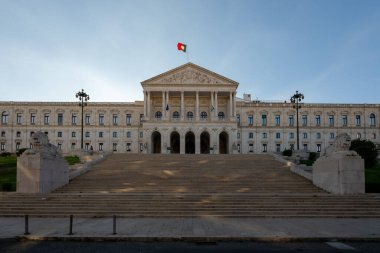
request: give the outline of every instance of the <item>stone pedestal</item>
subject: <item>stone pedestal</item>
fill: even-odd
[[[364,161],[359,155],[352,151],[343,151],[341,152],[337,152],[330,155],[319,158],[314,164],[313,169],[313,184],[331,193],[338,194],[365,194],[365,184]]]

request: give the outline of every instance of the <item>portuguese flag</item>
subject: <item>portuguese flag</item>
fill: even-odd
[[[177,45],[177,49],[181,51],[186,52],[186,49],[187,45],[182,43],[178,43]]]

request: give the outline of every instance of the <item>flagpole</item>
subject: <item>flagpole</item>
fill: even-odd
[[[186,46],[186,51],[187,61],[190,62],[189,58],[188,49]]]

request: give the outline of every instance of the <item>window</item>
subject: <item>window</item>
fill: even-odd
[[[275,118],[275,122],[276,126],[280,126],[280,120],[281,122],[280,117],[280,115],[276,115]]]
[[[316,133],[316,139],[321,139],[321,133],[317,132],[319,133]]]
[[[31,113],[30,118],[30,122],[33,126],[35,124],[36,116],[36,114],[35,113]]]
[[[131,138],[131,132],[129,130],[127,133],[127,138]]]
[[[16,137],[21,137],[21,132],[19,131],[16,132]]]
[[[45,135],[48,135],[48,132],[44,132]]]
[[[294,150],[294,144],[290,144],[290,149],[293,150]]]
[[[91,123],[91,116],[87,114],[86,116],[85,114],[85,123],[86,125],[90,125]]]
[[[372,136],[373,139],[376,139],[376,133],[373,133]]]
[[[308,134],[307,133],[303,133],[303,139],[307,139],[308,138]]]
[[[102,131],[98,133],[99,138],[103,138],[103,132]]]
[[[303,126],[307,126],[307,115],[302,115],[302,124]]]
[[[76,125],[77,121],[77,115],[76,114],[72,114],[72,125]]]
[[[294,116],[293,115],[289,115],[289,126],[294,126]]]
[[[329,126],[334,126],[334,116],[333,115],[329,115]]]
[[[3,124],[7,124],[8,122],[8,113],[4,111],[1,116],[1,123]]]
[[[85,137],[88,138],[90,137],[90,132],[86,131],[88,132],[85,132]]]
[[[85,150],[89,150],[89,143],[85,143]]]
[[[17,124],[21,124],[22,122],[22,114],[21,113],[17,113],[17,120],[16,118]]]
[[[76,132],[72,132],[72,137],[75,138],[76,136]]]
[[[99,125],[104,125],[104,114],[99,114]]]
[[[321,144],[317,144],[317,152],[321,152]]]
[[[237,144],[237,149],[240,154],[241,149],[240,144]]]
[[[249,139],[253,139],[254,137],[254,133],[253,132],[249,132]]]
[[[281,152],[281,144],[276,144],[276,152],[279,152],[277,153]]]
[[[370,125],[371,127],[375,126],[375,115],[376,114],[372,113],[370,115]]]
[[[99,151],[103,151],[103,143],[99,143]]]
[[[343,126],[347,126],[348,124],[348,120],[347,115],[343,115],[342,118],[342,124]]]
[[[113,143],[113,151],[117,151],[117,143]]]
[[[240,114],[237,114],[236,116],[236,120],[239,126],[240,124]]]
[[[203,120],[207,119],[207,112],[203,111],[202,111],[200,116],[202,120],[203,118]]]
[[[263,133],[262,136],[263,139],[266,139],[267,137],[267,133]]]
[[[187,119],[192,120],[193,118],[193,112],[189,111],[188,113],[187,111]]]
[[[360,115],[356,115],[356,125],[359,126],[361,125],[361,119]]]
[[[0,150],[3,151],[5,150],[5,144],[6,143],[2,142],[0,144]]]
[[[18,151],[20,148],[20,142],[16,142],[16,150]]]
[[[249,115],[248,118],[248,123],[249,125],[253,125],[253,115]]]
[[[335,138],[335,134],[334,133],[330,133],[330,139],[334,139]]]
[[[113,132],[113,138],[117,138],[117,132]]]
[[[71,145],[71,149],[74,150],[75,150],[76,144],[77,143],[72,143]]]
[[[62,148],[62,143],[58,143],[57,145],[59,150],[63,149]]]
[[[225,115],[224,112],[219,112],[218,115],[218,119],[220,120],[224,120],[225,119]]]
[[[172,115],[173,119],[179,119],[180,117],[180,115],[178,111],[174,111]]]
[[[316,126],[320,126],[321,124],[321,116],[320,115],[316,115],[316,119],[315,117],[316,122]]]
[[[267,115],[262,115],[262,126],[266,126],[267,124]]]
[[[278,131],[276,134],[276,139],[280,139],[281,137],[281,135]]]
[[[294,133],[289,133],[289,139],[294,139]]]
[[[357,133],[356,137],[357,139],[361,139],[361,133]]]
[[[118,115],[114,114],[113,115],[113,125],[117,125],[118,123]]]
[[[253,149],[253,144],[251,144],[253,143],[249,144],[249,151],[251,154],[254,150]]]
[[[58,120],[57,118],[58,124],[58,125],[62,125],[63,123],[63,114],[61,113],[58,114]]]
[[[29,149],[33,149],[33,146],[30,142],[29,147]]]
[[[130,114],[126,114],[126,123],[127,125],[131,125],[132,123],[132,115]],[[141,119],[140,120],[141,122]]]
[[[126,151],[129,152],[131,151],[131,143],[127,143],[126,146]]]
[[[143,139],[143,132],[141,131],[139,135],[141,139],[142,137]]]
[[[139,143],[139,149],[141,153],[144,149],[144,144],[143,143]]]
[[[306,152],[308,149],[308,145],[307,144],[303,144],[303,148]]]
[[[262,144],[262,146],[263,152],[267,152],[267,144]]]
[[[6,135],[5,131],[2,131],[1,133],[1,137],[5,137],[5,133]]]
[[[33,136],[34,132],[32,130],[30,133],[31,138]]]
[[[157,111],[155,114],[155,118],[158,120],[160,120],[162,117],[162,115],[161,111]]]
[[[62,137],[62,132],[60,130],[57,134],[58,137]]]
[[[237,139],[240,139],[240,132],[237,132]]]
[[[142,124],[144,120],[144,114],[140,114],[140,124]]]
[[[44,123],[45,125],[49,125],[49,115],[50,114],[46,113],[44,115]]]

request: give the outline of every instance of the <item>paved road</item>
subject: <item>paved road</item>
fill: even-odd
[[[162,252],[169,253],[173,252],[177,253],[198,252],[232,252],[236,253],[243,252],[312,252],[318,253],[323,252],[374,252],[379,253],[380,243],[368,242],[364,243],[334,242],[306,243],[305,242],[289,243],[232,242],[206,243],[170,242],[87,242],[61,241],[27,241],[23,242],[11,241],[0,241],[0,252],[5,253],[21,252],[40,253],[58,253],[62,252],[79,253],[118,252],[145,253]]]

